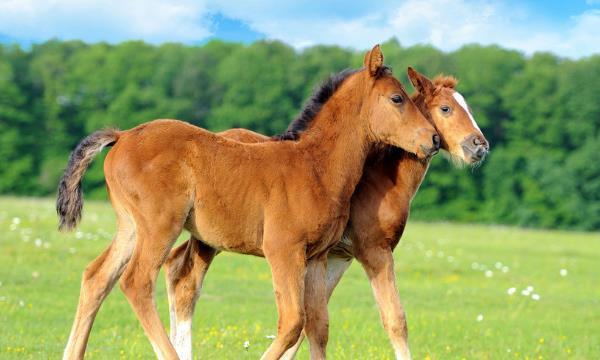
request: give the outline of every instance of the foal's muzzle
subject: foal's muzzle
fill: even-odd
[[[471,164],[482,160],[488,154],[489,150],[489,144],[486,139],[481,136],[482,135],[474,134],[467,137],[461,144],[461,146],[464,152],[466,157],[469,157]]]
[[[421,150],[429,157],[433,156],[438,153],[439,150],[441,145],[441,139],[439,135],[435,133],[432,137],[432,146],[428,148],[427,146],[421,145]]]

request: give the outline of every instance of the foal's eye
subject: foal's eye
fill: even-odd
[[[451,108],[450,107],[446,105],[442,105],[440,108],[441,112],[445,114],[449,114],[451,112]]]
[[[401,104],[403,101],[403,99],[401,95],[395,94],[397,95],[392,95],[390,99],[395,104]]]

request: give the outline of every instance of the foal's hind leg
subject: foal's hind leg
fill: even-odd
[[[161,266],[165,261],[172,246],[181,232],[185,216],[181,214],[169,214],[164,211],[160,212],[156,208],[145,212],[155,214],[150,222],[140,213],[134,214],[136,226],[137,240],[133,255],[121,279],[121,288],[137,316],[159,359],[178,359],[177,354],[169,339],[157,312],[154,296],[156,279]]]
[[[191,331],[192,319],[196,302],[199,296],[204,277],[217,251],[201,242],[192,236],[187,242],[172,250],[165,264],[167,289],[170,308],[170,338],[181,360],[192,359]]]
[[[135,238],[133,226],[126,215],[118,215],[118,231],[111,245],[86,268],[83,274],[79,302],[74,322],[63,357],[65,359],[82,359],[86,348],[93,321],[104,299],[110,292],[129,260],[135,244]]]

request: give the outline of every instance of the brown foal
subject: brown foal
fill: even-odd
[[[369,279],[377,302],[384,327],[388,333],[398,359],[409,359],[406,318],[396,288],[392,252],[400,240],[409,214],[410,203],[425,176],[430,159],[422,160],[399,148],[388,147],[377,149],[368,157],[361,180],[352,198],[350,220],[341,241],[329,251],[327,262],[327,293],[328,299],[354,257],[363,265]],[[439,76],[433,81],[409,67],[409,79],[418,91],[411,97],[422,113],[433,123],[441,137],[442,147],[458,162],[472,164],[482,161],[488,150],[488,143],[476,124],[464,99],[455,89],[456,78]],[[217,252],[204,246],[192,237],[190,241],[173,250],[167,263],[168,269],[167,283],[171,308],[171,338],[186,358],[191,358],[191,321],[194,304],[211,261]],[[269,137],[242,129],[232,129],[219,134],[247,143],[270,141]],[[287,351],[283,358],[292,359],[302,342],[301,337],[296,345]],[[311,316],[312,309],[307,307],[307,316]],[[306,286],[310,286],[311,279],[306,278]],[[306,332],[310,341],[311,330]],[[187,319],[183,323],[178,320]]]
[[[190,250],[204,249],[198,261],[208,264],[216,252],[223,250],[266,257],[271,269],[279,318],[277,336],[264,355],[263,359],[277,359],[298,340],[304,326],[311,341],[314,357],[323,357],[327,340],[327,301],[325,287],[327,251],[341,236],[349,218],[351,197],[360,179],[367,156],[373,147],[383,144],[398,146],[424,160],[437,152],[439,139],[434,127],[424,118],[398,81],[384,65],[379,45],[365,55],[363,70],[346,71],[330,79],[314,96],[312,101],[281,140],[256,144],[240,143],[177,120],[155,120],[127,131],[105,130],[96,132],[83,140],[74,151],[59,186],[57,205],[61,229],[72,229],[80,219],[82,203],[81,179],[92,158],[107,145],[113,145],[105,160],[104,169],[109,196],[117,216],[117,234],[108,249],[89,265],[83,273],[79,303],[64,357],[68,359],[83,357],[93,321],[101,304],[119,277],[121,287],[159,358],[176,359],[178,355],[159,319],[154,300],[155,279],[179,234],[186,228],[195,239]],[[318,321],[305,314],[305,306],[318,315]],[[184,273],[191,263],[185,260],[177,269]],[[315,285],[305,287],[305,274],[311,278]],[[194,281],[200,281],[203,275],[195,275]]]

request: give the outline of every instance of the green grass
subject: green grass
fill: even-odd
[[[395,255],[399,291],[408,315],[411,349],[415,358],[450,359],[596,359],[600,358],[600,237],[598,233],[536,231],[496,226],[410,223]],[[78,297],[80,277],[83,270],[109,243],[115,226],[109,203],[86,202],[83,221],[77,232],[62,234],[57,232],[52,199],[0,198],[0,359],[59,358],[70,329]],[[195,314],[193,343],[195,355],[205,359],[257,359],[271,341],[265,337],[276,333],[276,314],[268,267],[263,259],[233,254],[221,254],[216,260],[206,279],[204,289]],[[368,282],[360,266],[355,262],[343,279],[330,302],[330,338],[328,350],[331,359],[384,359],[394,357],[381,325]],[[118,286],[104,303],[94,324],[87,353],[88,359],[153,358],[151,347]],[[163,274],[160,275],[157,300],[164,325],[168,325],[168,311]],[[541,298],[536,301],[520,292],[529,285]],[[307,347],[303,346],[299,359],[308,358]],[[496,269],[497,262],[509,268],[507,272]],[[511,297],[506,290],[513,287],[518,289]],[[246,339],[251,343],[248,351],[242,347]],[[494,273],[488,278],[481,266]],[[560,269],[567,269],[567,276],[560,276]]]

